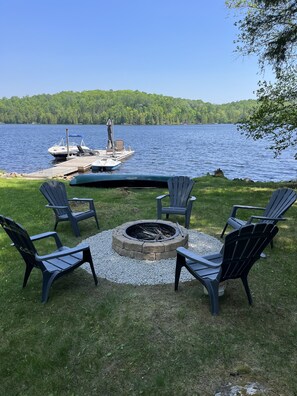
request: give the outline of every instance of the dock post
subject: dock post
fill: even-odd
[[[69,159],[69,139],[68,128],[66,128],[66,139],[67,153],[67,159]]]

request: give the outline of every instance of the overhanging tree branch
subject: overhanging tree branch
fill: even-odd
[[[259,65],[263,72],[266,65],[271,65],[275,73],[276,81],[274,85],[266,82],[260,82],[257,92],[258,106],[251,112],[249,116],[239,124],[239,129],[247,136],[254,139],[267,139],[270,144],[269,148],[273,150],[276,156],[289,147],[297,147],[297,70],[296,66],[297,46],[297,4],[296,0],[230,0],[225,2],[229,8],[239,9],[244,16],[236,22],[239,32],[236,50],[244,55],[257,54]]]

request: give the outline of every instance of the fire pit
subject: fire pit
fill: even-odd
[[[120,255],[143,260],[151,260],[153,261],[163,259],[172,258],[176,256],[176,248],[181,246],[188,247],[188,231],[179,225],[168,221],[157,220],[142,220],[140,221],[126,223],[114,229],[112,237],[112,247]]]

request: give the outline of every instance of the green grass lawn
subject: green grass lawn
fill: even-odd
[[[33,271],[26,288],[22,289],[24,263],[4,231],[0,228],[0,306],[1,310],[0,333],[0,394],[5,396],[28,395],[212,395],[226,384],[245,384],[255,381],[267,388],[265,395],[297,395],[297,242],[297,203],[287,213],[288,221],[278,223],[280,230],[276,237],[273,250],[267,249],[267,259],[259,260],[250,272],[249,280],[255,305],[249,306],[242,284],[239,280],[229,282],[225,294],[220,300],[220,316],[212,317],[209,310],[209,302],[198,280],[180,284],[179,292],[174,292],[173,284],[150,286],[119,285],[100,278],[96,288],[92,276],[81,269],[60,279],[51,287],[49,303],[41,304],[41,271]],[[273,191],[284,184],[235,181],[207,176],[196,179],[193,194],[198,198],[193,207],[190,227],[218,238],[233,204],[265,205]],[[156,197],[166,189],[99,189],[67,186],[69,197],[93,197],[102,231],[113,228],[130,220],[156,218]],[[40,181],[1,178],[0,183],[0,213],[22,224],[31,235],[54,229],[53,211],[45,208],[46,201],[39,191]],[[80,222],[81,238],[75,238],[68,223],[59,223],[58,231],[63,243],[72,246],[98,232],[94,219]]]

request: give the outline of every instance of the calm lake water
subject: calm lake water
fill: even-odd
[[[130,146],[136,153],[123,163],[118,173],[154,174],[167,175],[187,175],[191,177],[201,176],[221,168],[227,178],[249,178],[255,181],[284,181],[297,179],[297,162],[293,157],[293,151],[286,152],[279,158],[275,159],[271,151],[265,149],[267,142],[248,140],[237,131],[235,125],[191,125],[169,126],[129,126],[119,125],[114,127],[115,139],[124,139],[126,148]],[[48,148],[65,136],[66,125],[5,125],[0,125],[1,143],[0,169],[8,172],[27,173],[51,167],[56,163],[52,156],[47,152]],[[107,142],[107,131],[105,125],[73,125],[68,127],[70,133],[83,135],[86,145],[95,149],[105,149]]]

